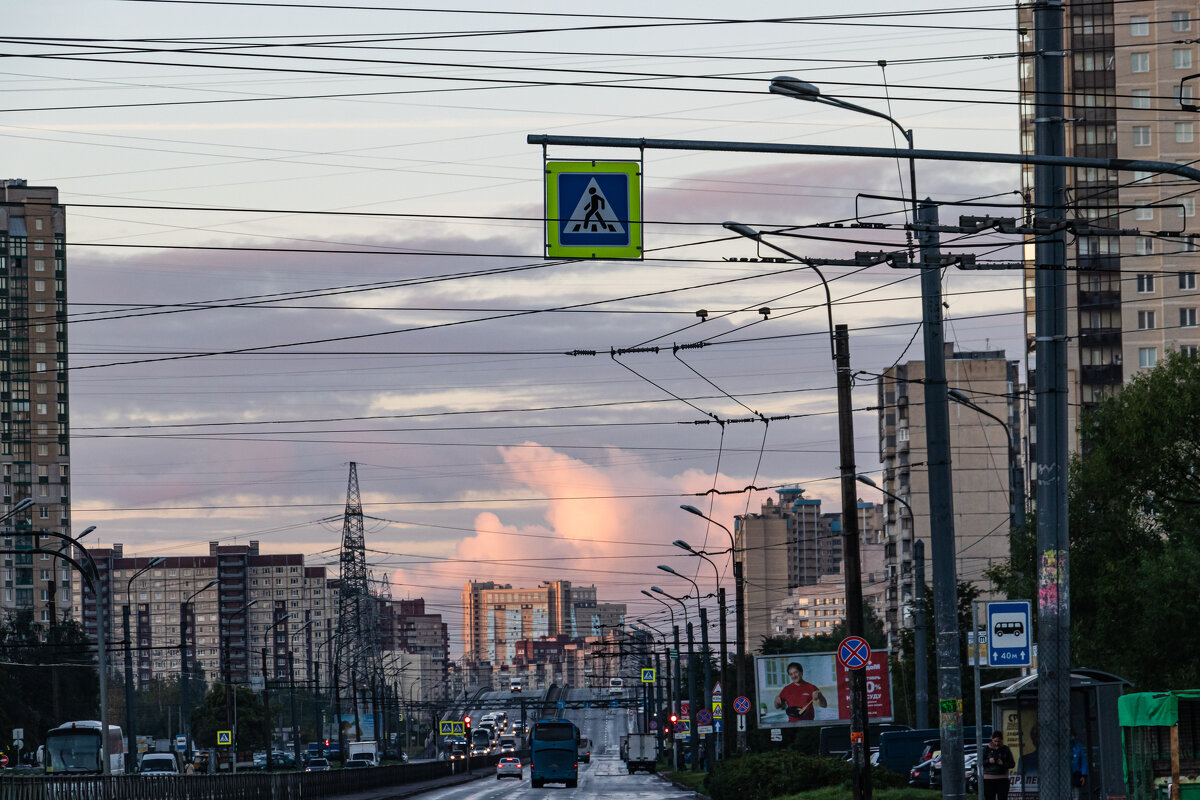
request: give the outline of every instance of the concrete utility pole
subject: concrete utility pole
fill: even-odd
[[[1040,759],[1039,790],[1042,800],[1070,800],[1070,731],[1069,560],[1067,386],[1067,280],[1063,224],[1065,217],[1065,164],[1039,164],[1034,171],[1035,221],[1046,226],[1035,242],[1036,424],[1038,454],[1037,499],[1038,718]],[[1035,151],[1038,156],[1065,158],[1063,7],[1057,0],[1039,0],[1034,7],[1035,49]]]
[[[927,467],[929,479],[930,535],[933,566],[934,610],[939,700],[939,724],[941,744],[943,797],[949,800],[961,800],[965,795],[965,774],[962,724],[962,689],[957,606],[957,578],[949,431],[947,382],[945,369],[941,282],[942,269],[939,236],[933,229],[938,223],[937,206],[927,199],[921,203],[918,212],[921,259],[922,328],[925,358],[924,403],[927,434]]]

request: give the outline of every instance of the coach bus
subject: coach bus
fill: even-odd
[[[566,718],[547,718],[535,721],[530,738],[531,784],[532,788],[541,788],[547,783],[563,783],[568,788],[576,788],[578,784],[578,744],[580,737],[579,727]]]
[[[98,721],[86,720],[68,722],[48,731],[46,735],[44,756],[46,773],[58,774],[102,773],[103,769],[101,738],[102,724]],[[107,728],[110,774],[122,774],[124,770],[124,756],[125,748],[121,728],[108,724]]]

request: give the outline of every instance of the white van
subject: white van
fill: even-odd
[[[169,774],[176,775],[181,774],[175,754],[168,752],[146,752],[142,757],[139,767],[140,774]]]

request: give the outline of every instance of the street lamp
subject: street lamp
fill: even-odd
[[[294,654],[292,646],[292,641],[296,635],[312,627],[314,620],[310,619],[288,636],[288,665],[289,673],[293,744],[294,756],[298,767],[301,761],[300,746],[299,723],[296,702],[296,694],[294,660]]]
[[[687,608],[683,598],[676,597],[666,592],[657,586],[652,586],[651,591],[679,603],[684,613],[688,647],[688,679],[689,717],[691,729],[691,762],[693,771],[699,771],[699,742],[696,715],[700,709],[700,698],[697,683],[695,643],[693,626],[687,615]],[[678,686],[681,699],[684,693],[681,675]],[[665,571],[677,574],[668,567],[659,566]],[[696,603],[699,607],[699,597]],[[682,760],[679,766],[682,770]],[[703,616],[701,622],[703,626]]]
[[[270,771],[272,767],[272,729],[269,694],[269,687],[270,677],[267,670],[268,649],[267,645],[268,637],[276,627],[290,619],[291,614],[287,613],[269,625],[264,633],[264,645],[262,649],[262,667],[264,682],[264,724],[266,736],[266,770]]]
[[[913,558],[916,565],[917,580],[914,589],[914,700],[916,708],[916,726],[919,730],[928,728],[927,633],[925,610],[924,549],[924,542],[918,539],[913,542]],[[911,526],[915,536],[915,521],[912,509],[909,503],[899,496],[883,488],[867,475],[860,474],[855,477],[859,482],[875,489],[903,505],[908,512]],[[903,539],[903,526],[901,526],[901,539]]]
[[[134,572],[127,582],[126,601],[122,606],[124,642],[126,648],[124,661],[127,738],[126,773],[132,774],[138,770],[135,726],[134,694],[131,628],[130,618],[131,612],[130,598],[132,593],[132,584],[139,576],[165,562],[164,557],[154,557],[144,567]]]
[[[947,394],[949,399],[996,421],[1005,431],[1008,449],[1010,528],[1014,530],[1025,528],[1025,502],[1023,469],[1019,462],[1019,444],[1010,425],[1003,419],[978,405],[959,389],[948,389]]]
[[[188,652],[187,648],[188,606],[194,598],[206,590],[219,584],[218,579],[213,579],[194,592],[180,604],[180,637],[181,697],[181,720],[185,736],[185,763],[191,763],[192,757],[192,746],[190,733],[191,727],[191,711],[189,705],[189,686],[190,676]]]
[[[729,537],[735,587],[736,635],[735,651],[736,655],[734,698],[745,695],[744,675],[745,653],[745,624],[744,567],[738,553],[734,534],[729,528],[706,515],[693,505],[684,504],[679,507],[685,511],[721,528]],[[721,623],[722,654],[723,664],[726,658],[726,624],[724,611],[722,608]],[[739,729],[737,737],[738,752],[744,752],[746,745],[746,732]]]
[[[735,222],[725,222],[724,227],[809,266],[816,272],[824,287],[832,353],[836,371],[842,517],[843,555],[847,634],[865,636],[862,596],[862,582],[855,482],[855,446],[853,429],[852,378],[850,367],[848,328],[845,324],[834,326],[832,315],[832,303],[828,282],[815,264],[769,242],[757,230]],[[869,800],[871,796],[871,778],[867,755],[867,690],[865,670],[852,670],[850,677],[850,730],[854,796],[856,800]]]
[[[790,76],[777,76],[771,80],[769,87],[770,93],[831,106],[864,114],[885,120],[895,127],[905,139],[911,152],[914,148],[913,131],[905,128],[888,114],[827,95],[822,95],[819,87]],[[912,206],[913,222],[917,222],[917,202],[915,166],[915,159],[910,157],[910,193]]]
[[[720,575],[716,563],[703,552],[695,549],[684,540],[679,539],[672,541],[673,545],[708,562],[713,568],[718,601],[720,648],[720,680],[723,692],[727,686],[726,663],[728,659],[725,593],[720,584]],[[723,733],[718,736],[719,751],[717,757],[722,757],[724,753],[724,738]]]
[[[239,616],[243,616],[243,627],[247,626],[245,615],[251,607],[258,603],[259,599],[253,599],[243,604],[235,613],[221,617],[225,620],[225,633],[223,638],[225,698],[227,730],[231,732],[231,742],[229,750],[231,772],[236,774],[237,768],[237,758],[236,689],[233,683],[231,643],[232,635],[231,627],[234,619]],[[246,632],[243,629],[243,653],[247,649],[245,644]],[[247,667],[250,659],[247,657]]]

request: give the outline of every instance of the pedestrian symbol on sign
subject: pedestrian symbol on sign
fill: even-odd
[[[217,746],[228,746],[232,744],[232,732],[228,730],[217,731]]]

